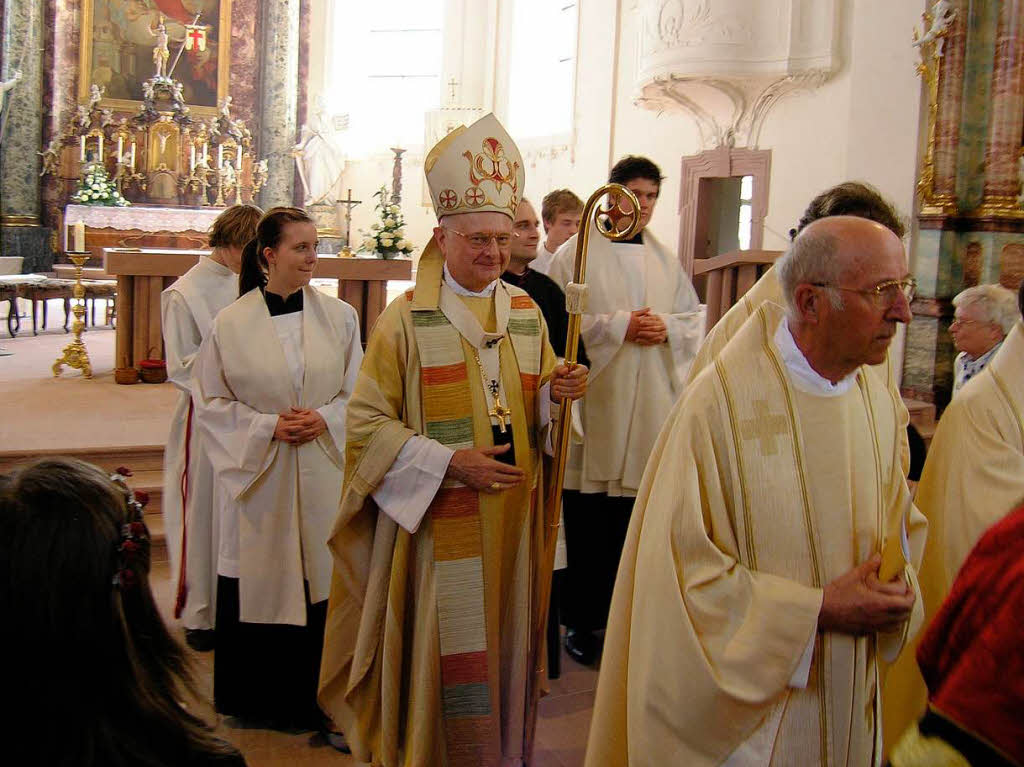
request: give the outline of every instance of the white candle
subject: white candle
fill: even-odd
[[[99,161],[102,162],[103,160],[103,147],[104,139],[101,133],[98,138],[98,145]]]
[[[205,165],[208,158],[208,146],[205,141],[202,148],[202,157]]]
[[[80,161],[85,163],[86,157],[86,137],[82,135],[81,140],[81,144]]]
[[[117,160],[118,164],[121,164],[123,161],[123,135],[118,135]]]
[[[190,148],[190,170],[193,171],[195,170],[196,162],[196,148],[193,142]]]
[[[235,158],[236,162],[236,168],[239,172],[241,170],[242,160],[242,150],[241,146],[236,146]]]
[[[78,252],[83,252],[85,249],[85,226],[83,221],[81,219],[73,225],[73,234],[74,250]]]
[[[223,144],[218,145],[218,160],[217,165],[218,169],[223,167]]]
[[[131,147],[131,170],[134,171],[136,166],[136,145],[133,139]]]

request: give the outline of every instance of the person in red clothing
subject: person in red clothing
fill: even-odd
[[[928,690],[928,708],[922,719],[905,733],[891,756],[891,767],[940,767],[956,765],[999,767],[1024,765],[1024,621],[1024,504],[988,529],[965,560],[950,593],[920,642],[916,656]]]

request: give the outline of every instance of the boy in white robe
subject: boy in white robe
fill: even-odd
[[[161,293],[161,318],[168,378],[180,391],[164,452],[162,511],[175,589],[175,616],[182,618],[187,643],[196,650],[212,650],[216,589],[216,557],[218,532],[213,515],[213,485],[212,468],[199,437],[194,418],[192,368],[202,341],[208,336],[216,314],[238,297],[238,275],[243,247],[255,236],[262,210],[252,205],[236,205],[225,210],[212,225],[209,242],[212,252]]]
[[[614,166],[608,180],[622,184],[636,195],[640,206],[640,232],[629,242],[615,243],[595,234],[590,237],[586,279],[589,293],[581,327],[592,374],[590,388],[582,402],[583,444],[571,444],[564,485],[564,519],[568,558],[566,598],[567,651],[575,660],[588,665],[596,660],[597,646],[593,631],[602,629],[606,623],[616,571],[634,500],[647,459],[667,415],[684,388],[687,372],[702,337],[703,319],[696,294],[677,257],[647,229],[663,180],[657,166],[647,158],[628,156]],[[549,269],[549,275],[562,289],[573,277],[577,235],[566,241]]]

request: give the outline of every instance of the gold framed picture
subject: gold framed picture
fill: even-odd
[[[229,79],[231,0],[82,0],[82,21],[79,69],[79,102],[89,101],[91,85],[97,85],[105,89],[101,106],[121,111],[134,111],[140,106],[143,95],[143,83],[156,73],[154,51],[157,44],[157,28],[162,19],[167,32],[170,58],[166,66],[171,77],[182,83],[185,102],[195,114],[202,116],[214,115],[228,92]],[[193,39],[186,47],[187,25],[191,24],[199,13],[198,26],[206,29],[202,46]]]

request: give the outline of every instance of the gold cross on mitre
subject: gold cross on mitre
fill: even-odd
[[[778,451],[775,436],[788,434],[788,421],[783,415],[770,415],[767,400],[761,399],[754,403],[754,418],[740,422],[741,435],[746,440],[757,439],[760,443],[762,455],[775,455]]]
[[[488,416],[498,419],[498,427],[500,432],[504,434],[506,431],[506,421],[511,427],[510,418],[513,412],[503,405],[500,398],[500,392],[494,392],[494,404],[492,410],[488,411]]]

